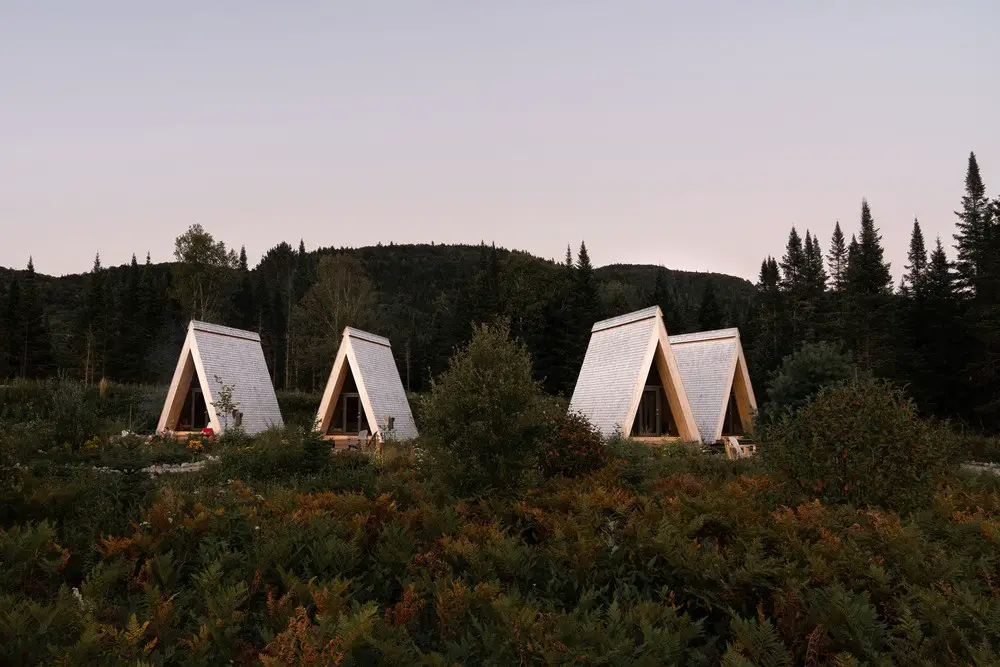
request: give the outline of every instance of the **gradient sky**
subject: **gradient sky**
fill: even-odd
[[[196,221],[230,245],[245,244],[252,263],[277,242],[305,240],[307,247],[422,242],[490,242],[556,259],[585,238],[595,263],[656,263],[679,269],[727,272],[753,279],[765,254],[781,255],[790,225],[817,231],[825,249],[837,218],[848,235],[857,228],[861,197],[868,197],[898,279],[914,215],[930,239],[940,234],[949,247],[969,150],[976,150],[990,194],[1000,195],[1000,1],[803,2],[574,0],[279,2],[67,2],[0,0],[0,265],[23,267],[30,253],[43,274],[88,271],[96,251],[108,266],[151,252],[154,261],[170,260],[175,237]]]

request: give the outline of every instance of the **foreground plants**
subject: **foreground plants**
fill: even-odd
[[[38,478],[26,470],[5,491],[0,550],[0,664],[304,665],[602,664],[607,665],[996,664],[1000,656],[1000,480],[987,476],[940,476],[924,509],[910,514],[810,499],[787,506],[776,500],[779,483],[752,462],[733,463],[677,449],[651,450],[615,442],[602,468],[575,478],[560,475],[520,496],[469,501],[442,494],[406,456],[391,456],[378,465],[358,456],[333,457],[316,472],[312,441],[277,431],[249,443],[206,473],[131,486],[120,474],[112,487],[102,478]],[[258,446],[272,464],[271,472],[249,464]],[[255,479],[220,478],[243,469]]]

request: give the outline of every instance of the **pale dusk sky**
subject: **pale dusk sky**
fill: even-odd
[[[72,2],[0,0],[0,266],[23,267],[31,254],[39,271],[54,275],[87,271],[97,251],[108,266],[151,252],[154,261],[170,261],[175,237],[196,221],[231,246],[245,244],[252,263],[281,240],[308,246],[486,242],[556,258],[585,238],[594,263],[654,263],[677,269],[726,272],[754,280],[763,256],[781,254],[790,226],[817,231],[825,250],[837,218],[848,236],[857,228],[861,198],[867,196],[898,280],[913,218],[920,218],[929,245],[937,234],[950,246],[969,150],[976,151],[990,195],[1000,195],[1000,2],[798,2],[583,0],[292,2]]]

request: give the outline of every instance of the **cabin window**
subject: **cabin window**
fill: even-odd
[[[196,373],[192,378],[179,416],[176,431],[199,431],[208,426],[208,415],[206,402]]]
[[[655,362],[651,368],[642,393],[631,432],[632,437],[677,437],[679,432],[671,411],[666,393]]]
[[[348,372],[336,403],[327,433],[331,435],[356,435],[363,430],[370,430],[353,376]]]
[[[738,408],[735,393],[731,391],[723,424],[722,436],[743,436],[745,432]]]

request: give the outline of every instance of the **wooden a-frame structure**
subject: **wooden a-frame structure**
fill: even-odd
[[[356,440],[361,432],[366,432],[379,441],[393,438],[404,440],[418,436],[413,416],[392,353],[390,341],[386,338],[350,327],[346,327],[315,419],[315,430],[336,442],[343,440],[349,442]]]
[[[757,405],[742,346],[738,329],[731,328],[673,336],[670,337],[670,342],[703,442],[710,444],[718,442],[725,437],[743,437],[751,434]]]
[[[651,442],[680,441],[700,443],[701,437],[671,347],[660,309],[656,306],[599,322],[594,325],[584,361],[568,409],[584,416],[605,436],[619,433],[624,436]]]
[[[206,426],[219,435],[228,427],[238,426],[249,434],[256,434],[270,427],[283,427],[283,421],[261,346],[260,337],[257,333],[191,320],[157,426],[157,433],[183,435],[198,433]],[[232,400],[238,404],[234,414],[220,414],[216,407],[223,386],[232,387]]]

